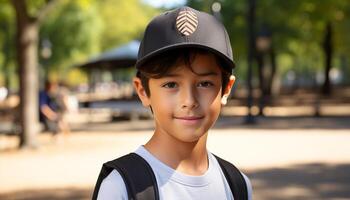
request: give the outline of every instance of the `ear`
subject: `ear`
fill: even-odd
[[[150,100],[146,93],[146,92],[144,88],[140,79],[141,78],[135,77],[133,79],[133,84],[138,96],[140,99],[143,105],[143,106],[148,107],[150,106]]]
[[[221,103],[222,105],[226,105],[228,96],[229,96],[232,88],[235,82],[235,76],[233,75],[231,75],[229,79],[229,81],[225,89],[224,88],[224,93],[221,99]]]

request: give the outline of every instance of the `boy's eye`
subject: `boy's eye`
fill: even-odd
[[[177,83],[173,82],[170,82],[165,84],[161,87],[168,88],[176,88],[177,87]]]
[[[201,82],[197,85],[200,87],[210,87],[214,85],[214,84],[208,81],[205,81]]]

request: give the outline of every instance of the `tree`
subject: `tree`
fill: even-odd
[[[156,9],[142,3],[138,0],[107,0],[95,1],[91,0],[71,1],[65,1],[55,8],[45,20],[40,30],[40,38],[45,38],[50,40],[52,45],[52,55],[44,67],[51,72],[50,75],[51,78],[64,79],[70,83],[77,84],[77,78],[70,78],[73,71],[77,72],[78,69],[73,67],[76,63],[86,62],[86,59],[99,53],[123,44],[131,40],[141,38],[144,28],[152,17],[159,11]]]
[[[104,23],[100,42],[102,51],[104,51],[126,43],[133,39],[140,38],[142,37],[143,30],[152,17],[154,17],[159,11],[152,7],[143,3],[139,0],[105,0],[101,1],[97,1],[98,10],[103,11],[99,13]]]
[[[45,62],[44,70],[58,76],[58,78],[66,78],[67,71],[76,63],[87,59],[87,57],[97,53],[101,50],[100,44],[103,22],[100,12],[101,12],[96,5],[96,1],[65,1],[64,3],[60,3],[50,14],[44,21],[40,30],[40,36],[41,40],[49,40],[52,46],[52,54],[49,60]],[[44,63],[44,60],[40,60],[40,63]]]
[[[49,39],[53,45],[52,56],[50,59],[50,69],[54,69],[60,71],[64,71],[75,63],[87,58],[90,55],[130,40],[141,36],[142,31],[149,20],[156,12],[156,9],[146,6],[138,0],[127,1],[111,0],[98,1],[90,0],[79,0],[75,1],[63,0],[10,0],[15,11],[16,23],[16,46],[20,85],[20,110],[21,122],[20,147],[32,147],[37,145],[36,139],[36,135],[38,131],[38,74],[38,48],[42,39]],[[126,18],[129,18],[128,23],[124,23]],[[0,0],[7,2],[9,0]]]
[[[329,95],[331,91],[330,81],[330,77],[329,76],[332,63],[333,51],[333,43],[332,45],[333,37],[333,33],[332,26],[331,22],[329,22],[326,27],[323,45],[325,60],[325,72],[324,70],[325,76],[325,80],[322,89],[322,93],[325,95]]]
[[[20,141],[20,147],[37,147],[36,135],[39,129],[38,116],[38,60],[37,55],[39,29],[44,19],[52,8],[56,5],[57,1],[52,0],[42,1],[36,1],[34,6],[30,7],[28,5],[29,1],[21,0],[11,0],[12,4],[15,10],[16,16],[16,28],[17,26],[16,42],[17,58],[19,70],[20,88],[20,122],[21,126]],[[40,6],[35,4],[40,2]]]

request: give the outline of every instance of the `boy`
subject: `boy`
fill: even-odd
[[[138,59],[136,64],[137,74],[133,81],[137,93],[143,105],[150,108],[154,116],[155,126],[154,134],[146,144],[138,148],[132,158],[125,156],[116,160],[106,163],[101,171],[100,176],[95,188],[93,199],[105,200],[120,199],[163,199],[167,200],[176,199],[184,200],[189,199],[207,200],[218,199],[251,199],[251,186],[247,177],[239,172],[232,176],[221,166],[224,161],[207,151],[206,144],[209,129],[215,122],[219,115],[221,106],[225,104],[235,79],[231,72],[234,67],[231,46],[224,26],[211,15],[187,7],[183,7],[162,14],[153,19],[147,27],[139,51]],[[136,164],[130,164],[138,159],[142,160]],[[132,179],[128,178],[128,174],[137,178]],[[241,181],[231,181],[238,177]],[[122,160],[123,164],[116,164]]]

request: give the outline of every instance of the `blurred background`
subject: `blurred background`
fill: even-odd
[[[75,0],[0,0],[0,199],[90,199],[102,163],[134,150],[151,136],[153,125],[151,112],[140,104],[131,84],[139,45],[146,25],[153,17],[166,10],[185,5],[212,14],[225,25],[230,36],[236,67],[234,71],[237,80],[227,106],[223,107],[220,119],[214,127],[208,143],[209,149],[239,166],[252,180],[254,191],[254,199],[350,199],[349,185],[350,181],[350,69],[350,2],[342,0],[292,0],[285,1],[269,0]]]

